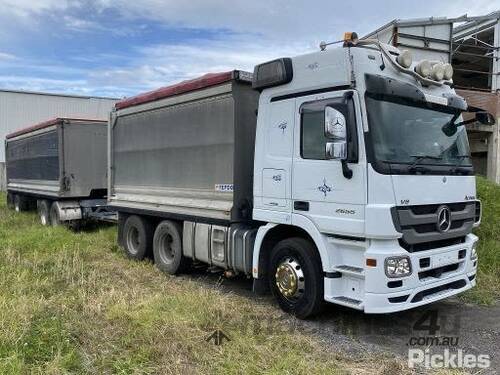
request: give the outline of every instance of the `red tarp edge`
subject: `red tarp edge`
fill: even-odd
[[[52,126],[57,124],[63,121],[75,121],[98,122],[102,122],[106,123],[106,120],[91,119],[79,118],[55,118],[30,126],[8,134],[6,135],[6,139],[8,139],[21,135],[29,133],[33,131],[38,130]]]
[[[216,85],[229,81],[233,78],[233,71],[227,71],[229,72],[214,73],[210,73],[194,79],[183,81],[179,83],[141,94],[119,101],[114,105],[117,110],[162,99],[168,97]]]

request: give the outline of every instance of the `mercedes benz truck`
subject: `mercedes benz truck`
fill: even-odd
[[[371,40],[358,40],[354,33],[345,36],[342,47],[330,48],[323,43],[319,52],[267,62],[255,67],[253,74],[237,71],[208,75],[117,102],[109,123],[109,204],[119,212],[119,241],[129,258],[142,259],[151,251],[158,269],[170,274],[180,273],[194,262],[253,278],[255,292],[271,291],[283,309],[303,319],[318,312],[325,301],[370,313],[396,312],[437,301],[472,288],[476,282],[478,238],[471,231],[480,223],[481,209],[478,201],[465,124],[476,121],[492,124],[492,115],[471,107],[453,89],[451,65],[433,61],[412,61],[411,53]]]

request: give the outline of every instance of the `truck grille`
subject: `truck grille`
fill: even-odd
[[[410,252],[420,251],[463,243],[466,235],[470,233],[474,223],[477,219],[477,209],[476,202],[464,202],[458,203],[394,207],[392,211],[392,216],[396,229],[403,235],[399,242],[401,246]],[[449,225],[444,228],[439,228],[438,221],[439,214],[442,213],[443,208],[447,208]]]

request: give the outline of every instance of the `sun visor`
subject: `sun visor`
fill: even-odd
[[[398,80],[393,78],[380,75],[370,74],[365,74],[366,90],[369,93],[379,95],[396,97],[408,99],[417,102],[431,103],[449,107],[463,111],[467,110],[467,104],[465,99],[453,93],[447,93],[440,96],[428,94],[424,93],[420,88],[412,84]]]

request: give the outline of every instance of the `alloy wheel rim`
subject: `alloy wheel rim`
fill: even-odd
[[[294,257],[285,257],[278,265],[276,269],[275,279],[276,285],[278,290],[282,296],[289,300],[295,300],[300,298],[304,294],[305,280],[304,274],[300,264]]]

